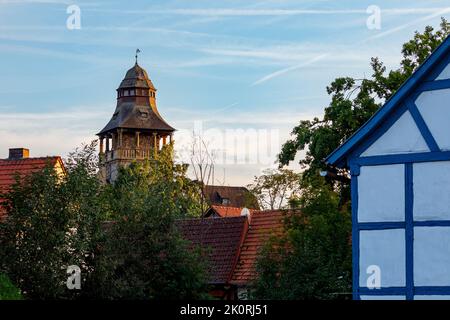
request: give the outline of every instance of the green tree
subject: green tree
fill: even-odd
[[[315,118],[311,120],[302,120],[292,131],[293,138],[287,141],[283,146],[278,158],[280,165],[286,165],[293,161],[298,151],[306,150],[306,157],[300,160],[300,164],[305,168],[305,177],[317,175],[319,170],[326,169],[323,160],[335,149],[348,138],[372,116],[384,102],[392,96],[401,85],[446,37],[450,32],[450,27],[446,20],[442,18],[440,29],[434,30],[432,26],[427,26],[423,33],[416,32],[413,39],[403,44],[402,51],[403,56],[398,69],[387,71],[383,63],[377,57],[371,60],[372,75],[366,79],[357,79],[349,77],[336,78],[327,88],[327,92],[331,97],[331,102],[325,109],[323,118]]]
[[[6,275],[2,274],[0,274],[0,300],[22,300],[22,296],[19,289],[15,287]]]
[[[292,299],[331,299],[339,297],[343,293],[351,291],[351,251],[350,238],[351,230],[349,184],[343,179],[338,183],[328,177],[324,179],[318,176],[319,170],[327,169],[323,161],[331,152],[347,139],[375,113],[381,105],[395,93],[401,85],[446,37],[450,33],[450,29],[446,20],[442,19],[439,30],[434,30],[431,26],[426,27],[423,33],[416,32],[414,38],[402,45],[402,56],[399,68],[387,72],[383,63],[377,58],[371,59],[372,75],[367,79],[356,79],[348,77],[337,78],[327,88],[327,92],[331,97],[331,102],[325,109],[323,119],[303,120],[292,131],[292,138],[284,144],[278,158],[280,166],[289,165],[299,150],[306,150],[306,157],[299,162],[305,170],[302,176],[302,195],[295,201],[301,209],[301,215],[286,220],[286,235],[270,241],[264,248],[257,266],[260,275],[255,284],[255,296],[261,298]],[[335,169],[338,175],[346,176],[346,170]]]
[[[98,159],[96,155],[96,144],[92,143],[70,154],[66,162],[67,174],[63,176],[58,175],[50,164],[43,170],[22,178],[18,177],[10,192],[4,195],[8,218],[0,226],[0,268],[24,294],[27,299],[64,299],[87,298],[124,299],[173,299],[206,297],[206,289],[204,266],[198,250],[191,249],[188,243],[182,239],[175,227],[175,219],[200,214],[200,194],[198,185],[186,177],[187,166],[175,164],[172,160],[172,146],[166,147],[156,158],[146,162],[134,163],[120,171],[119,177],[114,185],[102,185],[98,178]],[[81,270],[81,290],[68,290],[66,286],[67,277],[66,270],[69,265],[78,265]]]
[[[254,285],[254,297],[261,299],[337,299],[346,297],[351,290],[351,254],[350,237],[351,225],[348,208],[339,208],[339,199],[328,184],[327,185],[321,177],[304,187],[302,196],[299,200],[301,212],[290,213],[285,219],[285,236],[271,238],[263,248],[257,263],[257,271],[259,276]]]
[[[95,296],[107,299],[193,299],[205,297],[206,290],[205,269],[199,251],[189,249],[189,244],[182,239],[176,228],[175,219],[200,214],[201,197],[198,185],[187,178],[186,174],[187,166],[174,164],[172,157],[172,145],[167,145],[156,158],[145,162],[133,163],[129,166],[121,169],[117,181],[109,188],[111,208],[115,222],[111,224],[107,241],[103,244],[97,268],[98,286]]]
[[[299,196],[300,186],[300,179],[301,175],[293,172],[292,170],[286,169],[279,169],[277,170],[269,169],[264,171],[262,175],[254,178],[254,183],[248,186],[250,192],[257,197],[260,208],[271,210],[286,208],[292,201]]]
[[[0,267],[21,290],[27,298],[36,299],[74,298],[81,293],[77,291],[69,291],[66,286],[67,275],[66,270],[69,265],[76,265],[81,268],[83,279],[82,288],[92,270],[93,252],[104,207],[101,200],[101,186],[96,177],[95,142],[71,154],[67,162],[67,175],[62,176],[56,172],[50,163],[42,170],[22,178],[18,176],[10,192],[3,196],[6,200],[7,218],[5,222],[0,224]]]

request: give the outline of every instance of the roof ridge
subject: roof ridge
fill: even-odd
[[[225,208],[236,209],[242,209],[246,208],[250,210],[256,210],[254,209],[253,209],[245,207],[228,206],[221,205],[211,205],[211,207]]]
[[[3,159],[0,159],[0,163],[3,162],[21,161],[32,160],[48,159],[51,158],[62,158],[59,156],[42,156],[40,157],[31,157],[25,158],[11,159],[7,158]]]
[[[243,188],[249,190],[244,186],[233,186],[217,185],[205,185],[205,187],[217,187],[222,188],[220,187],[231,188]]]
[[[230,216],[232,217],[228,217],[210,218],[199,217],[191,218],[181,218],[174,220],[177,221],[195,221],[193,220],[202,221],[216,221],[222,219],[227,219],[222,221],[224,221],[228,220],[232,218],[245,218],[245,216]]]
[[[280,213],[286,213],[295,212],[299,213],[302,211],[299,209],[275,209],[273,210],[255,210],[255,213],[260,214]]]

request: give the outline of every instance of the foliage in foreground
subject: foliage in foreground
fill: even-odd
[[[203,265],[194,250],[190,251],[173,226],[174,219],[198,211],[198,201],[194,194],[194,187],[186,177],[184,167],[174,165],[171,159],[171,147],[163,151],[160,157],[144,164],[133,165],[121,172],[118,182],[113,186],[101,184],[98,180],[95,142],[71,154],[67,162],[67,176],[60,176],[49,165],[43,170],[22,178],[18,177],[10,192],[4,196],[8,219],[0,225],[0,268],[23,293],[27,299],[60,299],[91,298],[118,299],[197,298],[205,292]],[[81,270],[81,290],[68,290],[66,285],[67,277],[66,270],[69,265],[78,265]],[[115,221],[107,223],[106,219]]]
[[[200,212],[200,193],[197,185],[186,177],[186,166],[173,164],[170,145],[159,154],[157,159],[140,163],[135,163],[126,168],[122,168],[118,180],[109,189],[111,208],[115,222],[110,225],[110,235],[104,245],[97,266],[102,272],[97,280],[102,285],[98,291],[94,291],[96,297],[115,299],[119,298],[136,299],[198,299],[206,296],[206,292],[204,266],[199,252],[189,249],[188,243],[182,239],[176,228],[175,219],[194,215]]]
[[[254,297],[261,299],[335,299],[345,297],[351,290],[351,249],[350,240],[351,224],[349,208],[339,208],[339,198],[321,178],[309,186],[305,186],[300,202],[301,212],[286,216],[285,221],[286,234],[282,237],[272,238],[263,249],[257,263],[258,278],[254,285]]]
[[[71,265],[78,265],[86,277],[92,270],[93,251],[100,224],[100,216],[104,211],[100,184],[96,178],[94,167],[95,159],[95,145],[93,144],[80,151],[71,155],[67,163],[67,176],[61,176],[48,164],[46,168],[23,178],[17,177],[11,191],[4,196],[8,219],[0,225],[0,267],[21,290],[26,297],[34,299],[42,299],[69,298],[77,296],[79,292],[66,290],[66,268]],[[88,279],[84,276],[83,282]]]
[[[0,273],[0,300],[21,300],[22,296],[19,289],[15,287],[6,275]]]

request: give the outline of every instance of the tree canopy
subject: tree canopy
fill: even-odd
[[[0,273],[0,300],[21,300],[22,296],[19,289],[13,285],[13,284],[10,280],[6,275]]]
[[[253,297],[261,299],[293,300],[314,299],[339,299],[347,297],[351,289],[351,248],[350,243],[351,221],[348,208],[339,208],[339,198],[329,185],[324,183],[323,179],[319,179],[304,188],[299,203],[301,211],[285,216],[285,236],[271,238],[263,248],[257,263],[257,271],[259,276],[254,285]]]
[[[70,154],[66,162],[67,175],[59,176],[49,164],[44,170],[36,172],[24,178],[18,177],[10,192],[4,195],[7,217],[4,223],[0,223],[0,268],[22,292],[25,298],[38,299],[73,299],[87,297],[92,298],[117,299],[198,298],[206,293],[203,263],[196,250],[191,250],[174,227],[174,219],[200,213],[198,185],[186,178],[186,166],[174,164],[172,160],[172,146],[168,146],[154,159],[121,169],[117,182],[113,185],[102,184],[97,176],[98,162],[95,142]],[[71,264],[81,268],[81,290],[69,290],[66,285],[68,276],[66,270]]]
[[[446,20],[442,18],[440,28],[436,31],[432,26],[427,26],[423,33],[416,32],[412,39],[403,44],[400,65],[397,69],[387,71],[383,62],[378,58],[372,58],[370,63],[373,74],[368,78],[358,79],[347,77],[341,77],[334,80],[326,89],[327,93],[331,98],[330,104],[324,109],[324,114],[322,118],[317,117],[312,120],[303,120],[292,130],[291,137],[283,146],[278,158],[280,165],[287,165],[293,160],[298,151],[306,150],[306,157],[299,162],[305,170],[305,177],[317,175],[319,170],[326,169],[323,159],[347,139],[373,115],[384,102],[392,96],[402,84],[431,53],[447,36],[450,32],[450,27]]]
[[[67,168],[67,175],[60,176],[49,163],[45,169],[22,178],[18,176],[11,190],[4,196],[7,213],[7,220],[0,224],[0,267],[21,290],[27,298],[37,299],[72,298],[80,293],[67,290],[66,283],[67,277],[66,268],[71,265],[78,265],[86,276],[91,272],[93,252],[104,206],[100,183],[97,178],[93,165],[95,161],[95,143],[87,146],[81,151],[72,153],[69,157]]]
[[[281,169],[275,170],[271,169],[267,169],[259,176],[254,178],[254,182],[248,186],[250,192],[257,197],[260,208],[268,210],[283,209],[287,208],[300,194],[300,183],[301,175],[288,169]]]
[[[97,268],[105,272],[98,274],[98,289],[93,296],[111,299],[123,298],[130,299],[196,299],[206,296],[205,266],[198,250],[190,249],[188,244],[181,236],[176,228],[175,219],[195,216],[200,213],[201,195],[198,185],[186,177],[187,166],[174,164],[172,158],[172,145],[168,145],[152,160],[133,163],[129,166],[121,168],[117,181],[108,187],[109,200],[113,214],[108,236],[100,253]]]
[[[351,207],[348,182],[342,179],[337,183],[332,179],[319,176],[319,170],[327,169],[323,161],[331,152],[347,139],[375,113],[381,105],[395,93],[402,84],[445,38],[450,32],[449,24],[443,18],[439,30],[434,30],[431,26],[426,27],[423,33],[416,32],[411,40],[403,44],[402,57],[399,68],[388,71],[379,58],[371,58],[372,75],[366,79],[357,79],[349,77],[341,77],[334,80],[327,88],[327,92],[330,96],[330,104],[325,108],[323,117],[310,120],[303,120],[292,130],[292,138],[284,144],[278,158],[281,167],[290,164],[299,150],[306,150],[306,157],[299,161],[304,170],[301,182],[301,195],[296,201],[301,213],[285,220],[286,236],[272,239],[263,249],[257,265],[259,276],[254,285],[254,294],[255,298],[274,299],[334,299],[348,296],[351,291]],[[339,170],[337,174],[346,174],[345,170]]]

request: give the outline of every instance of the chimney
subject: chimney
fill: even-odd
[[[10,148],[9,151],[9,158],[7,159],[14,160],[28,158],[29,156],[29,149],[23,148]]]

